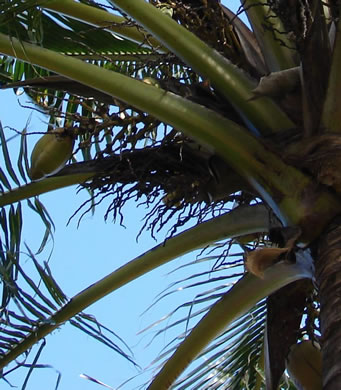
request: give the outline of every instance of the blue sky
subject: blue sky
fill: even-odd
[[[125,207],[125,229],[110,220],[104,223],[105,204],[98,207],[94,216],[88,214],[77,228],[77,217],[67,226],[68,219],[83,201],[87,199],[86,191],[76,194],[76,188],[72,187],[41,196],[41,200],[48,210],[56,225],[53,244],[51,240],[48,248],[54,250],[49,263],[55,277],[69,298],[157,243],[145,232],[136,243],[136,238],[146,209],[131,203]],[[120,356],[69,325],[65,325],[47,337],[47,344],[41,356],[40,363],[50,364],[53,368],[43,368],[35,370],[26,390],[40,390],[54,389],[58,370],[62,375],[59,390],[101,389],[102,387],[81,378],[80,374],[84,373],[100,380],[114,388],[130,377],[137,374],[137,370]],[[166,273],[187,261],[196,259],[194,254],[176,260],[133,282],[93,305],[86,312],[95,315],[100,322],[116,331],[134,350],[136,361],[145,368],[167,342],[170,332],[145,348],[150,338],[141,338],[137,333],[152,322],[166,314],[180,303],[193,298],[193,293],[181,291],[150,310],[146,315],[140,316],[159,292],[175,279]],[[17,98],[12,91],[1,91],[0,117],[3,127],[11,127],[21,131],[26,125],[30,111],[19,106],[18,100],[24,105],[27,101],[24,95]],[[24,223],[23,242],[27,242],[31,249],[37,250],[43,233],[43,227],[40,221],[29,211],[25,216]],[[31,131],[46,131],[45,118],[34,112],[27,129]],[[12,385],[20,388],[25,374],[25,369],[21,369],[8,378]],[[18,143],[14,140],[11,144],[13,154],[17,151]],[[40,260],[47,260],[50,252],[48,249]],[[9,128],[5,128],[6,135],[10,137],[12,133]],[[22,260],[28,264],[30,260],[23,256]],[[32,136],[30,143],[31,147],[35,143]],[[10,388],[5,383],[1,388]],[[128,385],[124,388],[130,389],[134,387]],[[213,266],[209,262],[206,267]]]

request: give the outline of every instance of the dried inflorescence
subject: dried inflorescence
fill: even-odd
[[[210,192],[217,180],[211,171],[209,161],[211,157],[208,153],[202,152],[200,147],[193,142],[179,136],[176,141],[172,140],[148,147],[126,151],[97,159],[88,163],[96,166],[97,175],[89,182],[83,185],[95,194],[96,203],[108,198],[112,199],[106,215],[113,214],[114,218],[118,216],[123,206],[129,199],[134,198],[150,207],[158,199],[157,204],[146,217],[157,216],[156,220],[160,220],[160,225],[164,225],[172,215],[183,213],[181,218],[186,219],[185,215],[200,215],[199,210],[210,209],[231,199],[228,193],[220,199],[213,199]]]

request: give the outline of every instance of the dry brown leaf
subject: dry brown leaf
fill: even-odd
[[[247,254],[245,263],[247,270],[258,277],[263,278],[265,270],[273,265],[277,262],[280,255],[289,251],[291,248],[263,248],[261,249],[257,249]]]

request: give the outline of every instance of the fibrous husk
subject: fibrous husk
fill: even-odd
[[[280,256],[284,254],[289,252],[290,248],[263,248],[261,249],[257,249],[248,253],[246,256],[245,264],[248,271],[257,276],[263,279],[264,275],[264,271],[279,261]]]
[[[341,136],[337,134],[323,134],[325,135],[313,137],[309,139],[305,139],[292,146],[291,149],[287,155],[287,160],[300,168],[303,168],[309,171],[319,182],[332,188],[341,195],[341,172],[340,168],[341,164]]]
[[[261,78],[256,88],[252,90],[253,96],[250,100],[265,96],[273,97],[282,96],[295,90],[300,84],[300,67],[294,67],[286,70],[270,73],[270,74]]]

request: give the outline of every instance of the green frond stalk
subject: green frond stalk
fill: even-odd
[[[264,98],[249,102],[252,95],[251,91],[257,85],[247,75],[191,33],[154,7],[144,1],[135,3],[137,11],[131,9],[127,1],[122,6],[116,2],[118,6],[125,10],[171,50],[205,77],[211,81],[245,116],[257,128],[260,133],[265,134],[294,127],[293,123],[279,107],[269,98]],[[106,26],[111,23],[110,29],[125,37],[141,42],[146,40],[139,30],[128,27],[116,27],[115,23],[122,23],[123,18],[96,8],[70,0],[62,0],[49,2],[43,7],[63,13],[67,15],[98,26]],[[152,38],[148,39],[153,44],[158,45]],[[269,117],[268,112],[272,112],[274,114]],[[182,39],[178,40],[180,35]]]
[[[85,173],[80,173],[62,176],[51,177],[19,187],[10,191],[0,194],[0,207],[11,204],[32,197],[40,195],[45,193],[77,184],[81,184],[90,179],[94,176],[94,173],[84,172]]]
[[[285,163],[274,153],[262,144],[260,140],[251,135],[247,130],[233,122],[206,108],[174,94],[115,72],[100,68],[73,58],[68,57],[0,34],[0,52],[10,55],[27,62],[31,62],[118,98],[146,112],[182,131],[218,153],[242,176],[247,179],[281,219],[284,224],[297,225],[302,227],[304,240],[311,241],[319,232],[313,227],[318,220],[318,226],[323,227],[323,221],[327,222],[340,208],[338,200],[331,193],[322,190],[311,199],[310,193],[312,188],[316,188],[316,184],[307,176],[293,167]],[[311,209],[317,210],[312,216]]]
[[[288,39],[281,21],[274,13],[266,3],[258,0],[247,0],[242,4],[250,22],[255,35],[260,46],[266,63],[268,67],[269,72],[274,72],[291,68],[297,66],[297,64],[294,60],[294,43]],[[269,28],[266,29],[267,24]]]
[[[151,5],[143,0],[116,0],[111,2],[131,16],[171,51],[178,55],[183,61],[191,66],[201,75],[209,80],[215,87],[220,92],[226,97],[261,134],[266,134],[295,127],[292,122],[282,110],[269,98],[263,98],[251,101],[248,100],[253,96],[251,91],[256,87],[256,83],[238,68],[217,52],[211,48],[193,34]],[[273,115],[268,115],[270,111]]]
[[[124,24],[128,21],[120,16],[89,5],[71,0],[53,0],[41,5],[43,8],[58,12],[90,24],[96,26],[101,27],[109,31],[116,33],[121,36],[132,40],[138,43],[146,43],[146,35],[137,28],[133,26],[127,26]],[[148,36],[148,44],[158,49],[163,51],[165,50],[159,42],[152,37]]]
[[[119,268],[101,280],[95,283],[75,296],[61,309],[51,317],[50,321],[40,326],[18,345],[13,348],[8,354],[0,357],[0,368],[4,367],[34,345],[38,341],[92,304],[121,287],[152,270],[184,254],[219,240],[257,232],[267,232],[269,228],[269,221],[268,212],[263,205],[239,207],[224,215],[205,222],[183,232],[173,237]]]
[[[283,263],[279,263],[269,268],[265,273],[263,279],[257,277],[249,273],[236,283],[232,289],[225,293],[223,297],[215,304],[211,308],[208,313],[204,316],[185,339],[172,356],[167,361],[149,386],[147,390],[167,390],[176,379],[203,349],[229,325],[233,321],[244,314],[249,310],[258,302],[265,297],[284,286],[294,281],[304,278],[313,278],[312,268],[306,262],[306,258],[300,260],[295,264]]]

